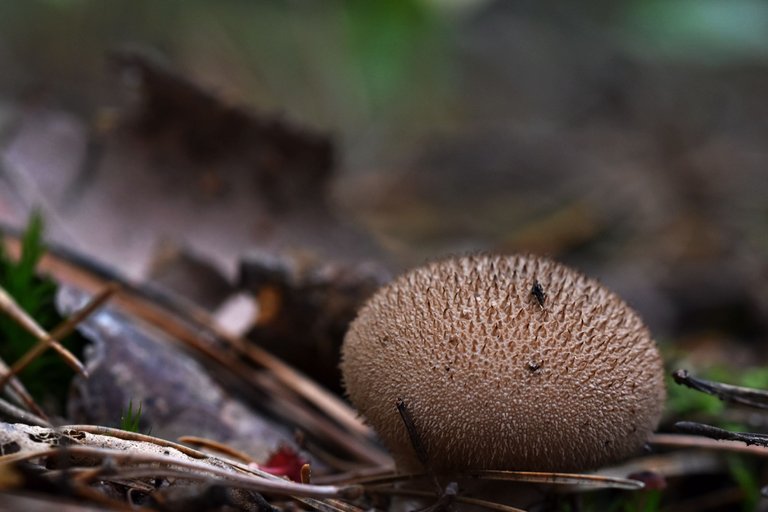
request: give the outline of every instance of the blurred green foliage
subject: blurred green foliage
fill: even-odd
[[[34,88],[54,88],[59,101],[87,110],[114,101],[115,83],[105,64],[107,51],[126,45],[157,51],[185,76],[224,97],[269,112],[283,112],[296,121],[332,131],[347,141],[344,146],[368,149],[385,135],[401,138],[444,121],[457,80],[450,67],[454,61],[451,24],[454,20],[437,1],[405,0],[394,2],[335,0],[324,2],[166,0],[162,2],[123,0],[52,0],[24,2],[0,2],[0,62],[7,71],[0,78],[0,90],[25,91]]]
[[[580,497],[579,507],[575,507],[570,503],[562,503],[559,509],[562,512],[574,512],[579,510],[609,512],[654,512],[660,509],[663,493],[661,490],[641,490],[630,492],[597,492],[583,493]]]
[[[488,1],[401,0],[396,2],[348,0],[330,0],[325,2],[165,0],[157,3],[144,0],[38,0],[26,2],[0,2],[0,92],[54,89],[59,100],[85,109],[114,102],[114,85],[106,71],[104,55],[108,50],[128,44],[157,50],[190,78],[234,101],[269,111],[285,112],[294,120],[334,132],[346,151],[361,153],[381,166],[397,144],[417,144],[422,134],[462,126],[465,103],[462,99],[467,48],[460,38],[477,13],[480,17]],[[704,0],[607,2],[592,0],[570,10],[557,8],[557,3],[508,2],[522,12],[540,12],[556,21],[560,12],[605,31],[618,46],[654,61],[674,58],[707,64],[729,59],[764,57],[768,51],[768,3],[756,0]],[[535,54],[537,41],[532,41],[531,52]]]
[[[708,65],[716,65],[724,62],[748,58],[768,58],[768,3],[762,0],[678,0],[674,1],[652,0],[628,2],[624,14],[624,27],[638,49],[658,59],[669,58],[697,62]]]
[[[393,2],[362,2],[351,0],[344,2],[343,16],[352,63],[360,72],[364,86],[373,104],[380,107],[387,105],[406,94],[412,77],[420,70],[435,65],[441,54],[441,28],[440,21],[434,10],[423,2],[412,0]]]
[[[751,512],[757,510],[757,504],[760,498],[760,492],[761,486],[758,480],[759,470],[758,465],[753,460],[738,454],[729,454],[726,458],[730,476],[736,482],[743,494],[741,509],[744,512]]]

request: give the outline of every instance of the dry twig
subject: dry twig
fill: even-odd
[[[39,326],[36,321],[29,316],[1,286],[0,289],[0,309],[12,318],[22,327],[38,339],[38,343],[11,368],[11,372],[0,379],[0,388],[4,387],[9,377],[24,368],[41,353],[50,348],[54,349],[66,364],[67,364],[76,372],[84,375],[88,374],[81,362],[68,350],[59,343],[54,337]]]
[[[762,409],[768,409],[768,391],[740,386],[736,386],[702,379],[690,375],[688,371],[680,368],[673,373],[673,377],[676,383],[680,384],[699,391],[715,396],[723,401],[736,403]]]

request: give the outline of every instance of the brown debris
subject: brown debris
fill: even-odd
[[[158,245],[155,250],[149,271],[148,280],[155,286],[159,286],[186,300],[190,300],[202,307],[210,311],[214,310],[226,300],[234,291],[234,287],[214,264],[191,249],[184,247],[169,240],[163,240]]]
[[[389,277],[385,271],[370,265],[347,265],[306,261],[302,262],[286,257],[277,258],[260,253],[242,261],[240,271],[240,286],[254,295],[259,303],[259,322],[247,336],[259,345],[305,373],[330,389],[340,390],[339,354],[343,336],[361,305]]]
[[[205,190],[215,192],[223,187],[219,177],[210,173],[210,165],[235,160],[247,161],[256,186],[273,210],[284,210],[308,203],[317,206],[325,207],[327,189],[335,163],[334,148],[328,136],[293,126],[278,117],[261,115],[243,107],[230,105],[145,52],[127,49],[113,52],[109,58],[117,69],[137,81],[138,97],[129,123],[138,134],[153,144],[162,140],[192,160],[206,165],[197,180]]]

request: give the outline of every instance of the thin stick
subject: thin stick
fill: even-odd
[[[109,283],[82,308],[66,319],[58,326],[49,335],[43,331],[44,337],[30,350],[20,359],[14,364],[9,375],[15,375],[21,372],[25,367],[46,350],[50,347],[55,349],[55,344],[59,344],[54,340],[64,338],[72,332],[78,324],[100,307],[117,291],[119,286],[116,282]],[[83,365],[67,349],[67,352],[76,363],[79,369],[74,370],[87,377],[87,371]],[[6,376],[0,379],[0,390],[5,383]]]
[[[213,450],[221,454],[236,459],[246,464],[255,463],[254,459],[247,454],[231,447],[225,444],[211,439],[194,436],[183,436],[178,438],[178,442],[193,445],[202,448]]]
[[[362,467],[342,473],[336,473],[314,477],[314,481],[317,483],[331,484],[343,482],[348,483],[361,483],[373,481],[384,478],[391,478],[396,475],[393,468],[380,467],[376,466]],[[309,450],[311,454],[314,451]]]
[[[721,383],[698,378],[690,375],[688,371],[683,369],[679,369],[673,373],[673,377],[676,383],[715,396],[723,401],[737,403],[763,409],[768,409],[768,392],[763,390]]]
[[[15,377],[10,377],[8,380],[8,387],[5,391],[11,399],[13,399],[19,405],[26,407],[27,409],[47,422],[49,418],[41,408],[37,404],[21,382]],[[10,370],[3,360],[0,359],[0,375],[8,374]],[[5,389],[0,386],[0,390]]]
[[[695,435],[675,434],[653,434],[649,440],[650,445],[665,446],[681,448],[694,448],[745,453],[762,457],[768,457],[768,448],[760,446],[749,446],[740,441],[722,440],[717,440],[705,437]]]
[[[419,432],[416,427],[415,423],[408,407],[404,400],[399,397],[396,402],[396,407],[404,425],[412,445],[419,461],[425,469],[429,469],[429,458],[425,447],[423,443]]]
[[[699,435],[717,440],[724,440],[739,441],[748,445],[756,445],[764,447],[768,447],[768,435],[755,433],[741,432],[733,432],[720,428],[709,425],[693,422],[684,421],[675,423],[675,428],[683,433]]]
[[[102,290],[88,301],[85,306],[78,310],[67,318],[51,332],[51,336],[58,339],[66,337],[84,320],[99,308],[121,288],[120,284],[116,282],[108,282]]]
[[[410,410],[405,402],[401,397],[396,400],[396,407],[408,434],[411,444],[415,451],[418,459],[435,485],[439,496],[441,496],[440,501],[435,505],[439,505],[442,500],[452,498],[456,493],[448,495],[448,487],[444,491],[429,461],[429,457],[426,448],[423,443],[422,438],[413,418]],[[455,485],[456,484],[452,483],[448,485]]]
[[[39,340],[37,344],[15,363],[7,373],[0,378],[0,390],[4,387],[10,378],[20,373],[34,360],[49,348],[53,348],[73,370],[87,377],[87,371],[82,363],[68,350],[55,340],[64,338],[72,332],[78,324],[100,307],[116,292],[119,286],[117,283],[111,282],[103,289],[82,308],[65,320],[49,334],[44,330],[16,304],[10,296],[0,286],[0,307],[11,308],[6,310],[10,315],[12,310],[17,312],[12,314],[16,321]],[[16,316],[18,312],[22,312],[20,316]]]
[[[176,316],[182,316],[203,328],[211,335],[217,339],[224,342],[236,352],[258,365],[271,371],[280,382],[322,411],[349,431],[369,440],[375,439],[375,434],[359,417],[356,411],[344,401],[303,374],[267,351],[242,338],[231,334],[220,328],[212,315],[206,310],[191,303],[186,303],[181,308],[166,297],[155,296],[151,307],[147,308],[147,300],[142,289],[134,288],[131,292],[131,306],[134,311],[138,310],[142,318],[156,324],[167,325],[169,312]],[[158,310],[166,309],[163,315],[158,315]],[[188,336],[181,339],[187,340]]]
[[[393,467],[392,458],[372,443],[350,433],[340,427],[325,415],[317,414],[312,408],[308,408],[305,404],[294,399],[275,400],[272,405],[273,410],[277,412],[316,435],[323,435],[359,459],[378,466]],[[255,370],[252,366],[246,364],[234,355],[225,351],[216,350],[210,345],[202,343],[195,337],[181,338],[186,344],[194,348],[237,374],[256,388],[262,390],[273,398],[287,391],[274,374]],[[183,336],[182,332],[177,335]],[[291,398],[296,396],[292,393]]]
[[[538,472],[492,470],[469,470],[460,472],[453,475],[458,479],[467,478],[534,483],[553,485],[577,485],[586,488],[636,490],[642,489],[644,485],[641,481],[636,480],[602,475],[567,473]],[[353,477],[345,481],[351,483],[358,483],[366,486],[418,480],[431,478],[430,474],[383,474],[379,475]],[[328,479],[318,479],[318,481],[328,482]]]
[[[31,425],[34,425],[44,427],[51,427],[50,422],[45,418],[24,410],[0,398],[0,414],[1,414],[16,421]]]
[[[603,489],[610,488],[628,490],[639,490],[644,488],[644,483],[638,480],[588,474],[580,474],[548,472],[506,471],[492,470],[474,470],[462,472],[462,476],[467,476],[489,480],[497,480],[562,485],[578,485],[584,487]]]
[[[368,439],[373,439],[374,435],[369,427],[362,422],[355,411],[341,399],[322,388],[316,383],[271,354],[256,345],[246,344],[242,342],[244,355],[257,364],[271,370],[278,380],[317,407],[340,424],[349,430]],[[228,340],[237,348],[238,344],[227,335],[217,329],[217,335]]]
[[[344,475],[350,475],[363,468],[378,472],[382,471],[389,472],[393,471],[394,467],[393,463],[385,465],[372,465],[368,464],[362,465],[358,462],[353,462],[344,457],[335,450],[334,453],[314,442],[305,438],[301,438],[299,444],[302,448],[316,459],[335,471],[324,476],[330,477],[331,475],[340,477],[339,481],[344,481]]]
[[[13,319],[23,328],[38,340],[38,344],[34,347],[14,365],[11,370],[11,375],[15,374],[14,368],[21,362],[26,360],[26,363],[21,367],[22,369],[41,352],[49,348],[53,348],[64,361],[67,364],[78,373],[84,374],[85,370],[82,364],[74,355],[43,329],[23,310],[7,292],[4,288],[0,287],[0,308]],[[8,376],[6,376],[0,381],[0,385],[5,385],[7,381]],[[32,356],[28,355],[33,352]]]

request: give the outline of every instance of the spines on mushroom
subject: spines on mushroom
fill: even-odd
[[[530,256],[498,256],[486,254],[447,259],[410,271],[376,293],[362,309],[350,328],[343,347],[342,369],[349,397],[391,450],[402,470],[420,469],[395,404],[398,399],[405,400],[435,471],[452,471],[472,468],[563,471],[588,469],[619,460],[638,450],[659,420],[665,394],[661,360],[652,338],[638,315],[618,297],[597,282],[549,259]],[[540,284],[542,297],[532,293],[533,282]]]

